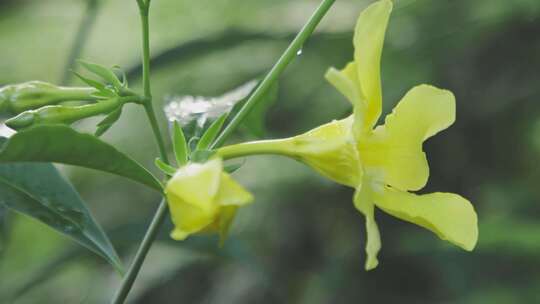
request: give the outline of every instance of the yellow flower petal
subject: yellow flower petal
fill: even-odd
[[[349,62],[343,70],[338,70],[333,67],[329,69],[325,75],[325,78],[341,93],[350,101],[353,106],[363,106],[363,96],[360,90],[358,78],[357,73],[357,68],[355,62]]]
[[[425,153],[422,150],[422,143],[426,139],[451,125],[455,119],[455,98],[451,92],[426,85],[420,85],[410,90],[394,109],[392,113],[386,117],[385,125],[374,130],[371,135],[360,138],[358,146],[363,164],[371,170],[378,171],[378,178],[383,182],[401,190],[418,190],[424,187],[429,177],[429,168]]]
[[[220,159],[215,159],[203,164],[191,164],[180,169],[170,180],[167,184],[166,189],[167,195],[171,195],[182,198],[187,203],[204,210],[210,210],[215,207],[213,202],[219,188],[221,173],[222,175],[222,163]]]
[[[448,193],[435,193],[423,195],[418,195],[386,187],[382,192],[374,192],[375,205],[388,213],[403,220],[419,225],[437,234],[441,239],[446,240],[464,249],[469,251],[473,250],[477,242],[478,237],[477,216],[473,207],[468,200],[456,194]]]
[[[392,2],[388,0],[384,0],[373,3],[361,13],[356,25],[354,38],[353,42],[355,47],[354,58],[357,68],[359,84],[363,95],[367,103],[367,110],[364,124],[369,128],[373,127],[377,121],[381,113],[382,105],[382,99],[380,69],[381,55],[387,26],[390,14],[392,10]]]
[[[354,118],[353,131],[356,139],[364,128],[363,124],[366,108],[365,99],[362,94],[358,79],[357,67],[355,62],[349,62],[343,70],[338,70],[334,68],[330,68],[327,72],[325,76],[328,81],[350,101],[353,106],[353,114]]]
[[[372,192],[368,185],[364,184],[356,188],[354,196],[354,205],[360,212],[364,214],[366,220],[365,224],[366,228],[366,245],[365,249],[367,256],[365,266],[365,270],[371,270],[377,267],[379,262],[377,256],[381,248],[381,243],[379,230],[374,217],[374,208]]]
[[[219,230],[220,246],[222,246],[228,235],[231,226],[234,219],[235,218],[238,207],[234,206],[224,206],[222,208],[220,216],[218,226],[219,224]]]
[[[221,179],[221,184],[218,191],[217,195],[216,200],[221,206],[241,206],[245,205],[249,203],[253,200],[253,196],[227,174],[222,172]]]
[[[386,117],[385,122],[386,130],[396,137],[401,136],[414,143],[421,142],[452,125],[455,120],[455,98],[452,92],[424,84],[414,87],[408,92],[394,109],[392,113]]]

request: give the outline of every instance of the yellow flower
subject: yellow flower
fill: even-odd
[[[451,92],[426,85],[416,86],[409,91],[386,118],[383,126],[374,127],[381,115],[382,103],[380,68],[381,52],[389,16],[392,9],[392,1],[382,0],[371,5],[361,13],[356,26],[354,38],[354,59],[342,70],[330,69],[325,76],[353,105],[353,114],[345,119],[328,123],[306,133],[292,138],[245,143],[220,149],[217,153],[225,158],[262,153],[282,154],[296,159],[307,164],[325,176],[339,183],[355,188],[354,205],[366,218],[367,242],[366,246],[367,258],[365,269],[370,270],[378,265],[377,255],[381,247],[380,235],[374,216],[375,207],[403,220],[414,223],[432,231],[441,238],[469,251],[474,248],[478,238],[477,217],[473,207],[468,200],[458,195],[449,193],[438,193],[419,195],[408,192],[422,189],[428,180],[429,170],[426,156],[422,149],[423,141],[450,126],[455,121],[455,98]]]
[[[222,160],[214,159],[202,164],[189,164],[179,169],[166,185],[165,191],[175,229],[171,233],[171,237],[176,240],[183,240],[191,234],[199,232],[219,232],[222,241],[225,238],[238,207],[248,204],[253,200],[252,195],[244,189],[226,173],[222,169]]]

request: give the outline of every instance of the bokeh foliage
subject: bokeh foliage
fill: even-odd
[[[457,121],[454,126],[426,143],[432,173],[426,192],[443,191],[461,193],[473,202],[480,217],[480,241],[474,253],[467,253],[437,240],[429,233],[378,212],[383,242],[380,268],[367,274],[363,269],[363,220],[351,204],[351,190],[331,183],[296,162],[277,157],[251,158],[235,175],[256,197],[255,204],[241,211],[225,248],[219,249],[215,238],[197,237],[181,243],[168,239],[169,223],[146,262],[131,298],[132,303],[414,303],[536,303],[540,284],[540,191],[536,183],[540,176],[536,167],[540,160],[540,88],[540,3],[535,0],[485,0],[471,1],[397,0],[383,54],[382,69],[385,110],[389,111],[410,86],[425,82],[453,90],[457,99]],[[153,84],[156,105],[161,107],[170,95],[217,95],[265,73],[319,1],[154,0],[152,15]],[[7,238],[0,237],[0,291],[2,295],[21,294],[16,303],[100,303],[105,303],[119,282],[114,270],[100,259],[40,224],[11,212],[5,220],[0,209],[0,226],[4,224]],[[268,111],[267,137],[290,136],[346,114],[349,105],[322,77],[328,66],[342,67],[352,56],[351,33],[357,15],[369,1],[339,0],[280,82],[277,103]],[[0,1],[0,85],[32,79],[60,82],[76,30],[86,7],[85,1],[5,1]],[[159,200],[155,193],[127,180],[83,169],[63,168],[110,236],[124,259],[130,259]],[[129,71],[131,86],[138,84],[139,28],[136,4],[129,0],[102,1],[82,57],[109,65],[117,64]],[[129,107],[119,121],[103,138],[150,168],[157,152],[141,110]],[[94,123],[82,123],[77,128],[91,131]]]

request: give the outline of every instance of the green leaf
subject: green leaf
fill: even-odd
[[[95,133],[95,136],[100,136],[104,134],[120,117],[122,112],[122,106],[120,106],[105,117],[102,121],[97,124],[97,129]]]
[[[96,222],[75,189],[63,178],[52,164],[42,163],[19,163],[15,164],[0,164],[0,204],[33,218],[70,237],[89,249],[100,255],[121,272],[121,263],[113,247],[104,232]]]
[[[158,169],[159,169],[164,173],[169,176],[173,176],[176,173],[177,169],[163,162],[161,159],[157,158],[155,160],[155,164]]]
[[[224,171],[230,174],[236,171],[242,167],[244,165],[245,161],[244,161],[240,163],[236,163],[225,165],[224,167]]]
[[[228,113],[224,113],[224,114],[220,116],[217,120],[213,122],[203,135],[197,144],[196,150],[206,150],[214,140],[217,136],[223,125],[228,115]]]
[[[121,83],[123,87],[127,88],[128,86],[128,81],[126,73],[120,66],[116,66],[116,64],[113,68],[117,70],[122,76],[122,81]]]
[[[107,86],[102,83],[92,79],[85,77],[78,73],[74,71],[73,70],[73,74],[77,77],[82,81],[88,85],[95,88],[99,91],[107,91],[106,87]]]
[[[64,125],[39,125],[21,131],[14,135],[0,147],[0,163],[25,162],[56,162],[99,170],[125,177],[150,187],[158,191],[162,192],[162,185],[154,176],[138,163],[109,144],[89,134],[80,133]]]
[[[173,147],[178,167],[185,165],[188,161],[188,154],[189,156],[188,146],[182,129],[176,120],[173,125]]]
[[[216,151],[214,150],[195,150],[191,155],[191,161],[198,163],[203,163],[207,161],[210,157],[214,155]]]
[[[112,70],[104,66],[98,64],[85,61],[81,60],[77,60],[84,68],[93,73],[99,76],[119,90],[123,87],[121,82],[116,75]]]

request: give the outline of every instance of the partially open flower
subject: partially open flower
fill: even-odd
[[[202,232],[218,232],[222,240],[226,237],[229,228],[238,208],[249,203],[253,200],[253,196],[223,171],[221,159],[214,159],[202,164],[193,163],[180,168],[167,184],[165,190],[175,229],[171,233],[171,238],[178,240],[183,240],[193,233]]]
[[[355,188],[354,205],[366,218],[367,241],[366,248],[367,256],[366,269],[373,269],[378,265],[377,254],[381,246],[379,232],[374,216],[375,206],[396,217],[416,224],[432,231],[441,238],[470,251],[475,247],[478,237],[477,216],[471,203],[459,195],[448,193],[438,193],[419,195],[408,192],[422,189],[428,181],[429,169],[422,145],[425,140],[450,126],[455,121],[455,98],[451,92],[427,85],[420,85],[411,89],[385,119],[385,124],[374,128],[382,112],[382,95],[380,73],[380,62],[383,42],[392,4],[390,0],[383,0],[370,5],[359,17],[354,36],[354,61],[347,64],[343,70],[330,69],[325,77],[353,104],[353,114],[345,119],[331,122],[301,135],[286,139],[252,142],[221,148],[217,153],[225,158],[264,153],[282,154],[299,160],[339,183]]]

